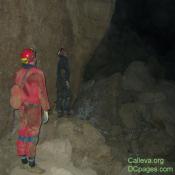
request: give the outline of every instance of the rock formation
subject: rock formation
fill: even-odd
[[[152,77],[146,64],[142,62],[138,61],[130,64],[123,74],[117,73],[111,76],[97,80],[92,80],[85,82],[81,89],[80,95],[76,105],[76,112],[79,118],[90,121],[95,127],[99,128],[108,141],[111,145],[113,154],[117,157],[117,160],[125,161],[126,157],[132,154],[168,157],[174,157],[172,153],[175,145],[173,141],[175,128],[173,115],[175,111],[174,107],[175,103],[174,99],[175,91],[175,83],[162,80],[158,82]],[[162,142],[162,140],[166,140],[166,142]]]
[[[82,121],[77,118],[64,118],[56,120],[56,115],[50,115],[50,121],[47,125],[43,125],[41,129],[40,139],[39,144],[37,148],[37,154],[36,161],[38,165],[46,170],[45,175],[64,175],[98,175],[96,174],[104,175],[107,173],[114,172],[117,168],[121,168],[123,167],[121,163],[116,161],[113,163],[113,158],[110,147],[105,143],[105,139],[97,129],[92,126],[89,122]],[[10,135],[10,134],[2,139],[1,138],[0,153],[0,162],[4,162],[0,164],[0,172],[4,175],[15,175],[30,174],[25,170],[20,168],[20,160],[16,157],[15,148],[15,143],[16,135]]]

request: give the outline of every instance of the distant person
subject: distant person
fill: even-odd
[[[70,89],[70,74],[69,59],[66,55],[64,48],[61,48],[58,52],[58,56],[57,73],[57,81],[56,79],[57,95],[56,108],[58,115],[58,117],[67,116],[65,115],[70,115],[70,98],[71,94]]]
[[[36,165],[35,159],[36,153],[36,148],[38,141],[39,135],[39,131],[41,126],[42,120],[42,111],[44,111],[44,122],[48,122],[48,111],[50,107],[49,104],[46,87],[45,81],[45,77],[43,71],[36,67],[36,53],[33,49],[27,48],[22,51],[21,56],[22,67],[16,72],[14,81],[14,85],[12,86],[13,90],[13,97],[10,101],[11,106],[15,109],[19,110],[19,123],[18,138],[16,143],[17,149],[17,154],[21,159],[22,164],[20,167],[28,170],[29,172],[40,173],[40,174],[45,172],[45,170]],[[12,95],[12,88],[11,93]]]

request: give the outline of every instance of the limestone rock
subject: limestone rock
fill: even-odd
[[[113,163],[111,171],[111,175],[119,175],[123,167],[121,162],[116,161],[114,162]]]
[[[54,160],[58,157],[63,157],[64,162],[68,163],[70,158],[69,153],[71,152],[69,148],[70,148],[69,144],[65,143],[65,139],[69,140],[71,144],[72,150],[72,154],[71,159],[76,166],[84,168],[90,168],[94,169],[99,172],[104,173],[102,172],[110,171],[110,163],[112,159],[111,148],[107,145],[106,145],[104,137],[102,136],[98,130],[93,127],[90,123],[86,121],[82,121],[76,118],[69,119],[67,118],[62,118],[57,121],[56,126],[57,127],[48,127],[42,132],[47,132],[47,129],[54,129],[54,137],[63,140],[63,142],[59,141],[55,141],[59,143],[55,144],[54,144],[53,140],[50,140],[49,136],[44,139],[49,141],[48,142],[44,141],[42,141],[41,148],[43,149],[38,148],[38,150],[41,156],[39,158],[44,161],[43,155],[45,158],[48,152],[49,155],[51,150],[57,150],[58,148],[58,153],[52,156],[53,161]],[[55,125],[54,122],[49,124],[50,125]],[[67,156],[65,155],[68,150]],[[55,161],[59,162],[59,160]],[[47,152],[45,153],[42,152]]]
[[[99,160],[103,160],[103,158],[109,158],[109,160],[111,156],[110,149],[105,143],[104,137],[90,124],[87,122],[82,122],[76,119],[67,121],[63,119],[60,123],[58,123],[57,129],[57,133],[60,138],[67,138],[70,140],[74,150],[78,150],[80,152],[84,153],[84,155],[87,155],[91,157],[92,158]]]
[[[172,139],[165,131],[161,130],[157,130],[143,134],[140,138],[139,142],[141,145],[143,154],[149,155],[160,156],[168,155],[166,154],[174,148],[174,143],[172,143]],[[164,142],[161,141],[165,140],[164,141]]]
[[[62,168],[59,168],[51,165],[51,162],[50,164],[51,168],[46,170],[46,172],[42,174],[45,175],[97,175],[96,172],[89,168],[90,169],[81,170],[77,168],[73,167],[75,166],[70,166]],[[15,167],[12,171],[10,175],[30,175],[34,173],[31,173],[24,169],[18,168],[20,167]]]
[[[175,127],[174,123],[170,122],[165,122],[164,125],[166,129],[167,134],[170,136],[174,139],[175,137]]]
[[[104,119],[108,116],[110,116],[110,120],[106,122],[105,121],[106,128],[108,124],[108,122],[117,123],[118,105],[116,100],[119,95],[120,95],[121,89],[121,83],[122,77],[120,73],[117,73],[107,78],[97,81],[95,81],[91,87],[87,89],[85,88],[81,91],[79,100],[78,101],[75,106],[76,110],[76,113],[79,118],[86,119],[90,120],[93,124],[103,128],[104,122],[103,118]],[[86,84],[82,86],[86,86]]]
[[[50,157],[51,157],[52,161],[57,161],[57,163],[59,163],[58,161],[58,157],[62,159],[60,160],[65,163],[70,161],[71,159],[72,151],[72,147],[69,141],[70,140],[66,140],[57,139],[50,141],[47,141],[42,144],[38,146],[38,154],[40,159],[46,159]]]
[[[123,105],[122,105],[120,110],[119,113],[119,114],[124,125],[125,126],[129,129],[138,128],[142,119],[142,117],[146,110],[145,106],[141,104],[137,103],[128,103]]]
[[[161,91],[164,95],[165,93],[166,99],[169,103],[173,105],[174,103],[175,105],[175,83],[173,81],[169,81],[161,80],[158,85],[157,88],[158,86],[159,91]]]
[[[95,171],[88,167],[80,169],[75,167],[72,162],[71,160],[72,158],[72,148],[70,143],[68,140],[58,139],[54,139],[56,140],[52,140],[44,142],[38,146],[37,159],[36,158],[37,164],[37,165],[45,170],[45,171],[44,175],[97,175]],[[18,163],[18,165],[14,167],[11,171],[10,175],[20,175],[27,174],[25,175],[30,175],[32,174],[26,170],[28,169],[21,169],[19,166],[20,163]]]
[[[175,123],[174,121],[174,117],[175,109],[173,104],[170,104],[166,102],[161,102],[163,103],[158,103],[153,106],[153,111],[152,116],[153,114],[153,119],[156,120],[163,121],[165,123],[166,121],[169,122]]]
[[[110,134],[115,137],[121,137],[122,135],[122,129],[120,125],[113,125],[111,128],[111,133]]]
[[[142,92],[147,90],[147,91],[153,87],[155,82],[154,81],[153,77],[150,74],[148,69],[143,62],[136,61],[131,63],[125,72],[123,78],[123,88],[127,90],[130,90]]]
[[[43,155],[45,158],[47,154],[54,154],[51,159],[55,160],[59,157],[63,157],[64,162],[69,162],[70,158],[70,153],[72,153],[71,160],[77,167],[81,167],[83,169],[91,168],[97,171],[102,172],[110,171],[110,163],[112,159],[111,148],[107,145],[106,145],[104,136],[95,128],[87,121],[81,120],[75,117],[69,118],[61,118],[56,121],[51,121],[47,127],[42,128],[41,132],[42,140],[41,144],[38,149],[40,155],[40,159],[44,160]],[[69,145],[70,142],[71,148]],[[54,162],[58,162],[58,160]],[[61,162],[58,163],[61,164]]]
[[[155,91],[156,92],[147,92],[141,93],[139,96],[139,100],[138,98],[139,102],[149,104],[154,103],[158,103],[166,100],[167,99],[165,94],[164,93]]]
[[[51,171],[51,175],[97,175],[96,172],[89,168],[90,169],[85,169],[81,170],[77,168],[74,167],[74,166],[70,166],[66,168],[62,168],[52,167]]]
[[[132,173],[129,173],[128,170],[128,166],[125,166],[121,171],[119,174],[120,175],[132,175]]]
[[[72,175],[74,174],[69,171],[65,169],[61,168],[59,169],[55,167],[54,167],[51,169],[52,175]]]
[[[158,103],[154,105],[152,115],[154,128],[155,126],[156,128],[165,130],[168,134],[170,136],[174,138],[175,136],[175,129],[174,114],[175,112],[174,105],[167,102]]]

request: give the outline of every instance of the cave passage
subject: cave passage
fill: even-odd
[[[95,77],[108,76],[116,72],[124,71],[129,63],[133,60],[142,60],[146,62],[152,57],[155,57],[158,62],[164,71],[164,78],[175,80],[175,20],[175,2],[172,0],[135,0],[131,1],[127,0],[120,0],[116,2],[116,6],[111,22],[110,26],[103,40],[94,53],[91,60],[87,66],[85,73],[84,79],[87,80]],[[157,70],[158,73],[161,70]],[[143,50],[139,49],[142,47]]]

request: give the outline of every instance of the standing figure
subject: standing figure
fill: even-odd
[[[58,117],[61,117],[62,115],[66,115],[70,114],[70,94],[71,96],[70,87],[70,75],[69,60],[64,49],[62,48],[61,48],[58,53],[58,58],[59,58],[57,66],[57,81],[56,79],[57,94],[56,109],[58,113]]]
[[[46,117],[45,119],[48,120],[48,112],[49,108],[50,108],[46,89],[45,78],[43,71],[36,67],[36,52],[32,49],[27,48],[22,51],[21,56],[22,67],[16,72],[15,77],[14,84],[21,86],[21,96],[22,102],[19,108],[19,123],[18,138],[16,143],[17,149],[17,154],[21,159],[21,164],[22,162],[21,168],[24,168],[31,172],[38,173],[44,173],[45,170],[36,165],[35,160],[36,152],[36,148],[38,141],[39,133],[42,121],[42,113],[43,111]]]

